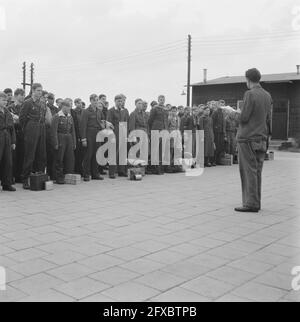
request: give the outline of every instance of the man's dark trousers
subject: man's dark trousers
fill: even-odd
[[[238,145],[239,163],[240,171],[242,186],[242,192],[243,206],[247,208],[261,209],[261,198],[262,176],[263,165],[265,157],[265,151],[255,149],[255,143],[249,141],[247,142],[239,142]]]
[[[54,169],[55,165],[54,164],[55,152],[52,146],[51,141],[51,137],[50,128],[47,127],[46,130],[46,145],[47,163],[47,173],[49,177],[53,180],[54,178]]]
[[[12,183],[12,172],[13,168],[12,161],[11,139],[10,134],[6,131],[8,130],[0,130],[0,153],[1,175],[1,182],[2,186],[10,186]]]
[[[22,129],[18,126],[19,127],[15,126],[16,138],[16,147],[15,152],[14,150],[12,154],[13,162],[13,175],[17,183],[21,183],[22,182],[21,178],[23,166],[24,158],[24,138]]]
[[[29,177],[32,171],[37,172],[44,172],[46,167],[47,160],[46,149],[46,129],[45,124],[33,121],[29,121],[26,126],[24,133],[24,161],[22,179],[26,181]]]
[[[58,150],[55,151],[55,157],[54,161],[55,167],[55,179],[58,180],[63,180],[65,174],[72,174],[74,171],[74,156],[73,143],[73,139],[71,134],[58,134],[58,138],[59,144]]]
[[[82,143],[79,141],[78,140],[77,145],[75,152],[75,173],[78,174],[83,175],[83,161],[85,149],[82,147]]]
[[[98,149],[100,145],[100,143],[96,142],[96,138],[99,131],[98,129],[88,129],[87,132],[87,147],[85,153],[85,155],[83,161],[83,173],[84,177],[91,176],[94,178],[99,176],[99,166],[96,159],[96,154]]]

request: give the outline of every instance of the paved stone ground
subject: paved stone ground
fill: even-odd
[[[53,192],[27,192],[20,189],[14,194],[0,192],[0,266],[5,267],[7,274],[7,291],[0,291],[0,301],[222,301],[300,301],[300,292],[291,291],[292,276],[291,271],[294,266],[300,266],[299,173],[300,154],[276,153],[277,161],[265,163],[263,210],[260,214],[238,214],[233,211],[234,206],[240,205],[240,185],[237,166],[207,169],[202,177],[187,178],[183,175],[148,176],[141,182],[130,182],[124,179],[87,183],[77,186],[57,186]]]

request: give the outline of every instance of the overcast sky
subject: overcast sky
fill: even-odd
[[[111,103],[115,94],[124,93],[128,98],[128,108],[132,111],[135,98],[140,97],[149,101],[156,99],[159,94],[165,94],[168,102],[175,105],[184,104],[186,97],[181,96],[186,80],[187,36],[190,32],[193,38],[192,71],[192,82],[202,81],[203,75],[202,69],[207,67],[209,79],[227,75],[242,75],[249,67],[258,67],[264,73],[295,72],[296,64],[300,64],[300,24],[300,0],[254,0],[250,1],[238,0],[79,0],[0,0],[0,88],[11,87],[20,87],[22,76],[21,66],[23,61],[36,63],[35,81],[41,82],[46,90],[54,92],[57,97],[80,97],[87,101],[90,93],[106,93]]]

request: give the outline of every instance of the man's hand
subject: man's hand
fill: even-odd
[[[106,122],[106,129],[110,129],[114,130],[114,128],[113,124],[107,121]]]
[[[13,120],[15,124],[18,124],[19,122],[19,116],[18,116],[14,114],[12,114]]]
[[[59,148],[59,146],[57,145],[53,148],[56,150],[60,149]]]
[[[16,144],[12,144],[11,147],[13,151],[16,149]]]

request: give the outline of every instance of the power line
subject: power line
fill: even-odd
[[[196,43],[200,43],[206,45],[214,44],[227,43],[234,43],[239,42],[243,43],[244,42],[264,40],[270,41],[274,40],[291,39],[296,39],[300,38],[300,32],[295,32],[288,34],[279,36],[279,35],[271,36],[273,35],[265,36],[248,37],[238,38],[221,38],[217,39],[215,38],[211,38],[211,40],[206,40],[198,38],[196,38],[194,42]]]
[[[282,37],[290,35],[299,35],[300,33],[299,31],[278,31],[276,32],[260,33],[257,35],[253,35],[233,37],[227,38],[229,37],[217,36],[206,36],[204,37],[196,36],[192,38],[196,40],[209,41],[230,40],[236,40],[234,39],[240,40],[252,38],[258,38],[277,37]]]
[[[93,64],[96,65],[101,65],[105,64],[121,62],[130,59],[128,60],[138,57],[142,56],[153,55],[161,53],[167,53],[174,50],[179,48],[183,48],[183,41],[179,41],[181,42],[177,42],[172,45],[162,47],[155,50],[147,50],[149,51],[144,50],[143,52],[135,53],[125,56],[117,57],[113,58],[109,58],[105,60],[99,61],[91,61],[78,64],[69,65],[61,67],[56,67],[55,70],[61,70],[61,68],[73,68],[82,67]],[[54,68],[50,68],[46,69],[42,69],[40,70],[47,71],[51,70]]]
[[[98,66],[102,66],[112,64],[120,64],[120,63],[124,64],[138,61],[140,59],[147,58],[145,59],[150,59],[161,56],[170,55],[176,52],[183,52],[183,51],[185,47],[181,46],[179,47],[175,47],[171,49],[163,51],[163,52],[152,53],[148,55],[142,55],[145,57],[138,56],[128,59],[110,60],[83,65],[79,64],[71,66],[55,67],[57,68],[42,69],[39,71],[44,72],[54,72],[59,71],[61,72],[66,71],[70,71],[79,69],[82,70],[83,68],[86,69],[96,68]]]

